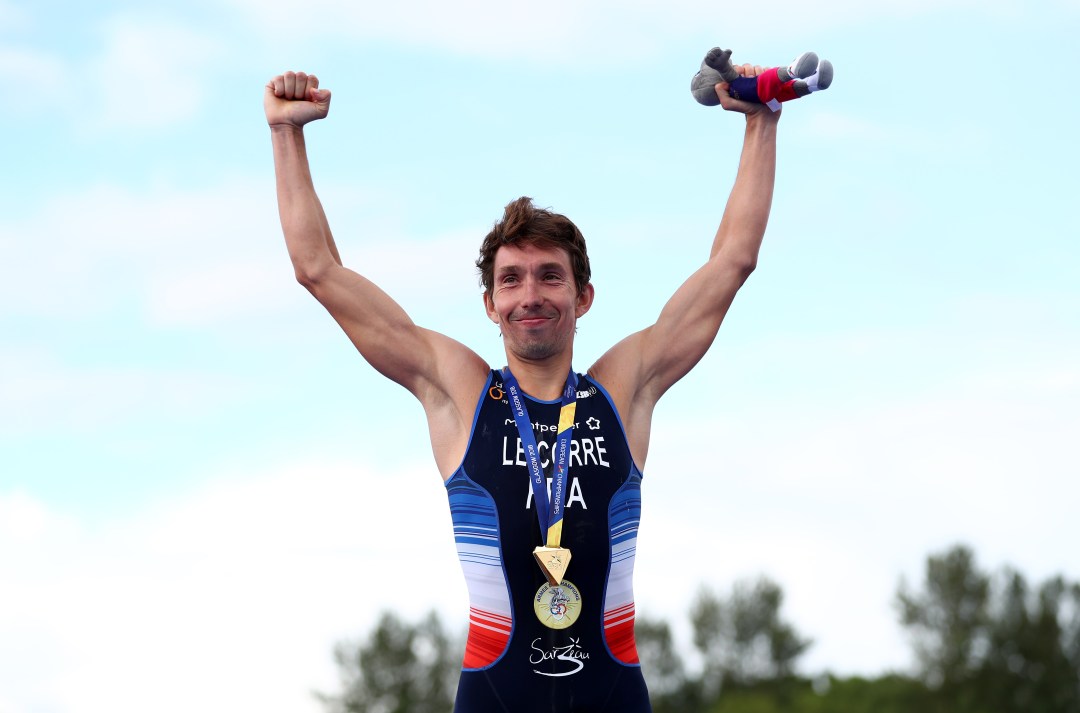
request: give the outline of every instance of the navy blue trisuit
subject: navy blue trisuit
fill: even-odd
[[[469,630],[454,713],[649,713],[651,709],[634,638],[635,609],[632,583],[640,512],[641,473],[633,461],[619,415],[604,387],[586,375],[579,375],[561,545],[572,552],[562,585],[551,587],[531,554],[535,547],[544,544],[535,509],[524,452],[500,371],[492,371],[478,400],[470,439],[461,465],[446,482],[456,544],[469,593]],[[525,399],[542,466],[549,468],[559,417],[560,402]]]

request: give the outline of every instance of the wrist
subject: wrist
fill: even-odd
[[[296,125],[289,122],[272,122],[268,124],[272,134],[303,135],[303,125]]]
[[[773,112],[770,110],[766,109],[762,111],[746,114],[746,132],[747,136],[755,135],[764,136],[773,136],[775,135],[781,112]]]
[[[766,105],[761,105],[761,110],[746,113],[747,124],[771,125],[775,126],[778,122],[783,110],[773,111]]]

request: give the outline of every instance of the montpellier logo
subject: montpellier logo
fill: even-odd
[[[590,430],[599,430],[601,425],[600,420],[594,417],[590,417],[586,420],[586,424]]]
[[[534,669],[534,673],[550,677],[563,677],[576,674],[584,668],[584,661],[589,659],[589,654],[580,647],[580,638],[570,638],[570,643],[564,646],[553,646],[549,649],[545,650],[539,647],[540,637],[533,640],[531,647],[534,653],[530,655],[529,663],[535,666],[548,661],[560,661],[573,666],[571,670],[547,672]],[[562,664],[553,664],[553,668],[567,668]]]

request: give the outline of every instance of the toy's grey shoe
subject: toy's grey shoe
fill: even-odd
[[[819,65],[817,73],[816,90],[823,90],[828,88],[833,81],[834,71],[832,63],[828,60],[822,60]]]
[[[827,89],[831,84],[833,80],[834,72],[833,66],[829,60],[821,60],[817,67],[817,71],[804,79],[796,81],[793,88],[797,96],[802,97],[816,91]]]
[[[805,52],[797,57],[789,66],[778,68],[778,76],[782,82],[786,82],[792,79],[803,79],[812,75],[818,69],[819,59],[817,54],[813,52]]]

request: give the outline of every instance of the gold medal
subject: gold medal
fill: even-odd
[[[571,554],[569,549],[558,547],[541,547],[537,546],[533,553],[536,560],[550,585],[554,587],[559,585],[562,581],[571,558]]]
[[[549,628],[559,630],[564,629],[575,623],[580,614],[582,606],[581,594],[576,587],[568,580],[564,579],[558,586],[553,586],[547,583],[543,584],[537,592],[534,598],[534,610],[540,622]]]

